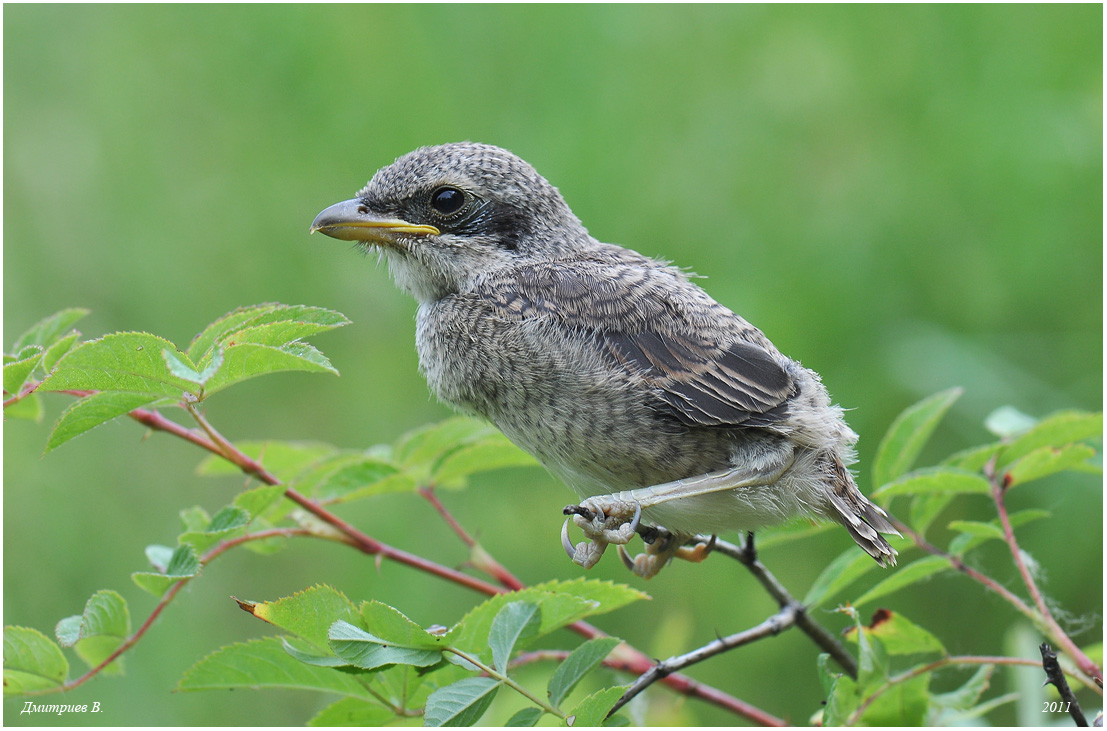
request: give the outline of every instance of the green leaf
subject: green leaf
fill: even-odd
[[[184,674],[177,689],[183,691],[242,688],[279,688],[320,691],[367,700],[373,699],[369,690],[352,675],[338,669],[315,666],[300,662],[286,653],[278,637],[269,637],[225,646],[195,664]]]
[[[336,447],[324,443],[264,441],[235,443],[241,452],[263,464],[268,471],[286,483],[291,481],[305,468],[326,457],[333,455],[338,451]],[[241,476],[241,469],[236,465],[221,457],[213,455],[203,460],[197,468],[197,473],[204,476],[232,475]]]
[[[990,494],[991,488],[987,480],[979,474],[948,467],[937,467],[921,469],[903,476],[892,482],[884,483],[882,487],[873,492],[873,496],[887,497],[908,494],[919,495],[940,493],[953,494]]]
[[[756,543],[759,551],[770,547],[813,536],[832,530],[837,525],[830,522],[813,523],[806,520],[796,520],[777,526],[768,527],[757,532]]]
[[[600,726],[610,711],[626,691],[629,686],[613,686],[596,692],[586,697],[572,709],[567,720],[568,725],[576,727],[591,727]]]
[[[424,718],[424,726],[471,726],[476,724],[487,710],[500,687],[500,682],[492,678],[472,677],[435,690],[428,698]]]
[[[942,417],[962,393],[962,389],[954,388],[933,395],[908,408],[898,416],[878,446],[873,465],[873,485],[880,487],[906,473],[912,466]]]
[[[506,673],[508,663],[517,643],[522,642],[534,636],[539,630],[541,623],[541,611],[536,604],[523,601],[507,603],[496,615],[491,625],[488,641],[492,654],[494,667],[502,673]]]
[[[1063,411],[1045,418],[1024,434],[1013,441],[1002,453],[997,461],[997,472],[1002,472],[1012,463],[1044,447],[1054,447],[1089,440],[1103,435],[1103,420],[1102,413],[1092,413],[1077,411]]]
[[[1064,471],[1076,468],[1096,456],[1095,449],[1085,444],[1069,444],[1059,448],[1047,446],[1033,450],[1008,465],[1006,473],[1009,477],[1009,486],[1019,485]]]
[[[984,425],[992,434],[1005,439],[1011,439],[1027,431],[1037,423],[1036,419],[1020,411],[1012,406],[1008,405],[994,410],[985,418]]]
[[[447,643],[464,650],[479,651],[487,649],[487,640],[494,617],[504,605],[513,601],[527,601],[538,605],[541,610],[541,624],[537,635],[542,635],[588,616],[609,612],[639,599],[648,598],[644,593],[626,586],[603,581],[580,578],[567,581],[553,581],[490,598],[469,612],[447,635]]]
[[[511,716],[505,724],[505,727],[534,727],[540,719],[544,712],[541,708],[533,707],[534,706],[521,709]]]
[[[192,577],[199,573],[201,566],[193,547],[185,544],[175,550],[164,573],[144,572],[136,572],[132,574],[132,580],[141,588],[160,598],[170,587],[178,582]]]
[[[175,549],[167,546],[153,544],[146,547],[145,554],[151,565],[160,573],[165,573],[174,554]]]
[[[374,600],[369,602],[363,602],[360,608],[360,616],[366,630],[388,644],[420,649],[440,650],[447,645],[443,637],[429,633],[396,609],[386,604]]]
[[[867,553],[857,551],[852,545],[827,566],[813,584],[803,602],[808,608],[817,606],[878,566]]]
[[[410,481],[393,479],[400,475],[400,470],[388,462],[361,454],[342,454],[326,460],[294,482],[294,486],[303,493],[324,501],[340,499],[349,499],[387,492],[410,490],[414,485]]]
[[[273,602],[247,602],[239,600],[239,606],[256,617],[308,641],[321,650],[329,651],[328,631],[337,619],[357,623],[359,615],[355,606],[343,593],[327,585],[317,585]]]
[[[251,519],[255,519],[283,497],[287,487],[280,485],[265,485],[247,490],[237,495],[232,504],[242,509],[249,515]]]
[[[962,555],[969,550],[987,541],[996,539],[1005,540],[1006,538],[998,518],[986,523],[982,523],[974,521],[952,521],[949,525],[950,530],[963,531],[949,543],[949,553],[956,555]],[[1050,517],[1050,512],[1038,509],[1029,509],[1010,514],[1008,518],[1014,528],[1038,519]]]
[[[435,486],[447,488],[459,488],[465,486],[470,475],[502,468],[539,465],[536,459],[516,446],[502,434],[498,432],[457,448],[443,456],[434,467],[431,480]]]
[[[37,423],[41,421],[45,412],[43,405],[42,400],[36,392],[31,394],[19,400],[4,408],[2,416],[6,419],[19,419],[36,422]]]
[[[96,667],[114,653],[130,634],[131,626],[129,611],[127,604],[123,597],[116,592],[109,590],[102,590],[93,595],[88,601],[81,617],[78,632],[79,638],[75,646],[76,653],[91,668]],[[117,658],[101,672],[111,675],[122,674],[122,658]]]
[[[5,363],[3,367],[3,390],[12,395],[18,395],[36,367],[42,359],[43,354],[41,346],[30,346],[27,354],[19,353],[22,359]]]
[[[853,602],[856,607],[867,603],[922,580],[937,573],[953,569],[948,560],[941,556],[927,556],[900,568]]]
[[[977,521],[967,521],[959,520],[957,521],[951,521],[948,525],[949,529],[969,534],[970,535],[987,539],[995,539],[1004,540],[1005,536],[1002,528],[992,523],[985,523]]]
[[[368,670],[394,664],[409,665],[425,667],[437,664],[442,661],[442,652],[438,650],[421,649],[388,644],[384,640],[342,620],[338,620],[331,626],[328,634],[330,647],[338,657],[357,667]]]
[[[74,331],[48,346],[42,358],[42,367],[45,373],[49,373],[61,357],[70,351],[80,336],[80,332]]]
[[[29,692],[53,689],[65,684],[69,669],[68,663],[60,647],[36,629],[14,626],[5,626],[3,634],[3,695],[8,696],[20,695]]]
[[[267,303],[237,309],[221,317],[211,324],[193,340],[188,349],[189,356],[200,363],[216,343],[251,342],[278,346],[293,340],[349,324],[349,320],[340,313],[322,308],[302,305],[292,306],[275,303]],[[260,326],[284,325],[283,329],[278,327],[266,331]],[[251,330],[251,335],[239,334]]]
[[[319,654],[319,650],[309,643],[298,638],[281,637],[282,647],[290,656],[301,662],[322,667],[349,667],[351,663],[329,652],[325,654]]]
[[[600,664],[603,660],[620,642],[619,638],[609,637],[598,637],[588,641],[573,650],[555,671],[548,684],[548,694],[551,705],[557,707],[587,673]]]
[[[960,451],[952,455],[941,462],[942,466],[948,466],[971,472],[980,472],[990,459],[1004,449],[1006,445],[997,442]]]
[[[437,465],[451,453],[467,445],[477,443],[498,433],[490,424],[465,417],[457,417],[434,424],[422,427],[406,434],[398,440],[393,451],[394,461],[412,475],[413,479],[420,484],[430,482]]]
[[[168,369],[162,355],[163,350],[177,351],[170,341],[147,333],[124,332],[111,334],[98,339],[82,343],[63,356],[39,389],[49,391],[76,390],[123,391],[180,399],[185,392],[198,394],[200,388],[189,381],[173,375]]]
[[[107,422],[157,401],[162,397],[153,394],[110,391],[88,395],[73,402],[62,412],[54,426],[47,441],[45,452],[49,452],[71,439]]]
[[[919,534],[924,534],[937,517],[956,497],[955,493],[945,492],[947,493],[934,493],[917,495],[911,502],[909,510],[910,524]]]
[[[181,544],[187,543],[192,545],[197,553],[200,554],[221,541],[231,537],[236,533],[241,533],[241,529],[249,523],[249,515],[245,510],[232,506],[226,506],[221,510],[203,526],[196,530],[190,530],[181,534],[178,539]]]
[[[313,727],[330,727],[334,726],[355,727],[378,727],[383,726],[396,719],[396,714],[392,710],[375,704],[352,698],[345,698],[327,706],[309,720],[307,725]]]
[[[59,643],[63,647],[71,647],[79,641],[83,615],[74,615],[63,619],[58,622],[55,628],[55,636]]]
[[[60,311],[40,321],[18,337],[14,343],[12,352],[18,352],[28,345],[38,345],[48,348],[55,343],[78,321],[89,314],[89,310],[82,308],[68,308]]]
[[[917,727],[925,724],[926,714],[929,703],[929,682],[931,673],[926,673],[897,684],[874,699],[866,709],[858,721],[858,725],[893,727]]]
[[[967,682],[959,688],[951,692],[931,695],[930,702],[939,710],[945,711],[962,712],[967,711],[975,706],[989,685],[991,676],[994,670],[994,665],[982,665]]]
[[[324,372],[338,375],[337,371],[320,351],[306,343],[293,342],[280,347],[252,344],[227,345],[225,349],[223,366],[208,381],[204,390],[205,395],[209,396],[231,385],[259,376],[289,371]]]
[[[848,676],[842,674],[836,676],[832,682],[832,690],[828,693],[824,712],[822,725],[826,727],[835,726],[843,726],[852,713],[860,706],[861,699],[858,684]]]
[[[924,653],[945,653],[945,649],[936,636],[897,613],[887,609],[877,609],[869,625],[861,629],[867,636],[878,638],[889,655],[904,655]],[[857,643],[858,639],[857,633],[858,629],[856,625],[846,631],[846,638]]]

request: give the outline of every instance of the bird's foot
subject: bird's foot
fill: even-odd
[[[694,546],[682,545],[683,536],[677,536],[661,528],[653,529],[656,535],[652,541],[646,539],[646,550],[632,559],[623,547],[619,545],[619,554],[625,566],[633,573],[645,579],[652,578],[674,558],[700,563],[711,553],[715,543],[714,534],[707,543],[699,542]]]
[[[587,569],[595,565],[600,559],[609,544],[624,545],[634,537],[639,526],[641,515],[641,506],[635,502],[608,500],[601,496],[587,499],[580,504],[567,506],[562,513],[569,516],[562,528],[562,539],[565,550],[575,563]],[[569,538],[568,527],[570,518],[583,532],[587,540],[574,546]]]

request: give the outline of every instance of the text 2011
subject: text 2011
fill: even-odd
[[[1043,701],[1043,713],[1054,712],[1067,712],[1070,710],[1071,702],[1057,701],[1052,702],[1048,701]]]

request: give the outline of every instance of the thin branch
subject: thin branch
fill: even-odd
[[[856,679],[858,671],[857,661],[831,633],[810,617],[801,603],[795,599],[767,568],[759,561],[753,540],[753,534],[747,534],[744,544],[740,546],[716,539],[714,550],[737,560],[749,569],[782,609],[789,607],[796,607],[795,625],[811,638],[819,647],[829,654],[850,677]]]
[[[493,578],[509,590],[519,590],[526,586],[485,550],[480,545],[459,523],[438,498],[434,491],[433,487],[422,486],[418,488],[418,493],[432,505],[442,518],[468,548],[470,552],[469,564]]]
[[[1042,643],[1039,648],[1042,658],[1042,665],[1047,677],[1047,683],[1054,685],[1058,692],[1065,707],[1078,727],[1087,727],[1088,723],[1085,716],[1066,679],[1058,661],[1057,655],[1047,643]]]
[[[992,495],[1003,528],[1005,539],[1017,568],[1038,610],[1042,622],[1051,636],[1075,662],[1079,668],[1102,686],[1103,678],[1101,669],[1084,653],[1078,647],[1056,621],[1049,609],[1028,568],[1023,557],[1023,553],[1016,540],[1005,503],[1005,497],[1009,479],[1007,475],[999,476],[995,472],[996,456],[985,465],[984,471],[992,487]]]
[[[688,653],[670,658],[655,665],[647,672],[641,675],[620,698],[608,714],[610,716],[652,684],[676,671],[700,662],[721,653],[764,638],[778,634],[794,624],[797,616],[803,609],[798,603],[787,606],[755,627],[716,640]],[[784,721],[771,717],[763,720],[764,725],[786,725]]]

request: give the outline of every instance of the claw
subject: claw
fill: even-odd
[[[569,527],[570,519],[568,519],[564,522],[561,533],[561,536],[563,547],[569,557],[572,559],[576,556],[576,548],[572,542],[569,535]]]
[[[633,559],[629,555],[624,546],[618,545],[617,547],[620,558],[628,570],[634,572],[635,566]]]
[[[641,504],[636,502],[635,505],[635,513],[629,525],[631,531],[636,532],[640,522],[642,511]]]

